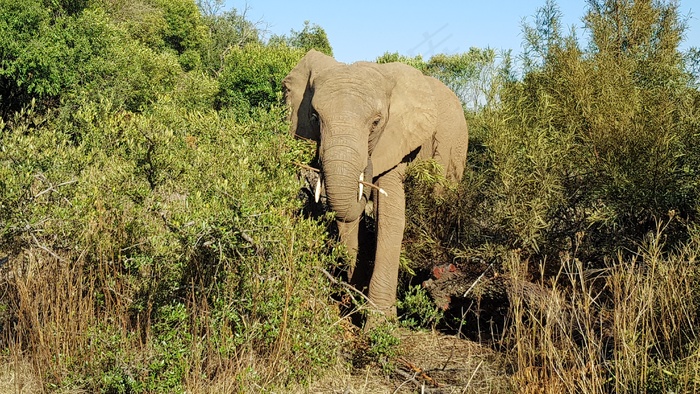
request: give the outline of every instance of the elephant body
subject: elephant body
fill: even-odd
[[[420,71],[401,63],[380,64],[365,62],[343,64],[324,54],[311,49],[283,81],[286,101],[290,109],[291,132],[297,136],[316,141],[328,205],[335,213],[341,240],[347,247],[351,260],[355,261],[362,246],[359,233],[360,225],[367,202],[372,201],[376,223],[376,245],[371,272],[364,253],[359,253],[360,260],[348,268],[348,278],[352,284],[361,284],[364,278],[369,278],[368,296],[376,309],[391,316],[395,314],[396,293],[401,246],[405,224],[405,199],[403,182],[407,163],[419,159],[434,159],[441,165],[448,180],[459,182],[464,170],[468,140],[468,131],[461,103],[454,93],[437,79],[423,75]],[[370,182],[383,190],[362,186]]]

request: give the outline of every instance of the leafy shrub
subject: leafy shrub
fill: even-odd
[[[177,80],[171,94],[177,104],[182,107],[191,110],[198,110],[205,111],[214,109],[216,97],[219,91],[219,84],[217,80],[201,73],[197,70],[182,74]]]
[[[171,90],[174,86],[175,78],[182,71],[177,59],[172,53],[159,52],[136,40],[109,19],[108,15],[101,9],[87,9],[70,16],[53,15],[43,8],[37,8],[35,2],[21,7],[0,5],[5,23],[1,24],[0,52],[4,60],[0,73],[0,84],[3,94],[3,112],[16,110],[29,103],[33,98],[54,106],[62,100],[71,101],[76,97],[80,100],[85,96],[95,99],[105,98],[117,105],[132,111],[139,111],[154,102],[159,95]],[[191,67],[196,67],[199,61],[197,56],[185,62]],[[187,51],[182,59],[187,59]]]
[[[153,2],[147,0],[135,1],[125,1],[114,1],[104,2],[104,8],[116,25],[125,30],[130,37],[139,42],[156,51],[166,48],[165,37],[166,31],[168,28],[168,23],[165,18],[165,13],[163,8],[158,6]]]
[[[44,7],[41,2],[29,1],[2,1],[0,5],[0,55],[2,61],[0,69],[0,87],[3,100],[2,112],[14,111],[29,103],[31,98],[48,99],[58,97],[66,90],[89,79],[91,70],[87,64],[94,57],[104,55],[110,41],[111,31],[103,13],[96,11],[87,11],[71,15],[52,13],[52,9]]]
[[[116,106],[136,113],[145,110],[161,96],[171,91],[182,74],[182,70],[177,57],[170,53],[164,52],[157,52],[135,41],[128,41],[123,44],[112,46],[107,57],[95,59],[94,64],[96,71],[95,78],[83,89],[76,90],[78,103],[84,97],[94,100],[106,99],[110,101]]]
[[[169,47],[175,50],[178,54],[182,54],[189,50],[198,50],[206,43],[207,37],[207,29],[197,5],[194,0],[149,0],[159,8],[163,10],[163,16],[167,24],[167,27],[164,32],[164,40]]]
[[[443,319],[443,314],[441,310],[437,308],[427,293],[419,284],[415,286],[410,286],[397,303],[397,308],[402,316],[401,320],[402,324],[410,328],[433,328]]]
[[[26,354],[47,374],[46,387],[76,387],[91,391],[174,392],[191,385],[210,384],[212,376],[227,376],[231,384],[282,384],[303,379],[335,360],[335,313],[329,304],[329,291],[318,268],[330,263],[323,227],[294,215],[300,207],[294,197],[299,186],[292,161],[305,151],[283,131],[280,111],[259,115],[258,121],[240,124],[215,112],[188,112],[166,101],[151,108],[149,115],[106,110],[110,103],[86,102],[60,124],[29,121],[30,113],[8,125],[1,134],[0,172],[3,176],[1,253],[9,253],[11,274],[3,279],[3,327],[12,327],[2,339],[34,350]],[[239,360],[259,359],[258,376],[246,375],[254,365]],[[295,371],[280,377],[271,372],[281,370]],[[78,144],[73,134],[82,135]],[[81,310],[77,320],[73,311]]]
[[[398,348],[401,342],[399,338],[395,334],[396,327],[390,323],[383,323],[370,330],[367,334],[368,345],[369,347],[368,354],[369,358],[380,365],[385,373],[389,373],[394,369],[393,360],[398,354]]]
[[[254,107],[269,108],[275,104],[281,104],[282,80],[303,56],[304,52],[281,45],[264,46],[260,45],[249,45],[242,48],[233,48],[225,58],[223,70],[219,78],[220,84],[220,92],[218,98],[218,107],[223,108],[231,108],[242,114],[249,113]]]
[[[222,71],[225,55],[234,48],[241,48],[251,44],[262,44],[260,32],[255,24],[245,18],[245,13],[241,13],[234,9],[220,13],[214,9],[204,10],[204,21],[209,30],[210,39],[202,50],[202,56],[204,68],[210,75],[217,75]]]
[[[472,136],[479,140],[472,148],[487,147],[484,163],[491,183],[485,187],[486,209],[492,212],[490,229],[501,228],[509,243],[535,253],[546,254],[576,245],[579,236],[578,251],[600,263],[602,256],[622,248],[635,249],[635,242],[654,229],[656,221],[673,213],[693,221],[698,193],[696,142],[693,136],[696,115],[691,104],[699,93],[689,85],[690,76],[685,72],[678,46],[682,30],[674,4],[639,4],[618,8],[625,18],[613,17],[605,7],[592,7],[587,17],[593,38],[590,48],[582,50],[574,36],[563,36],[559,29],[557,8],[550,2],[541,12],[536,26],[526,29],[526,73],[522,80],[503,79],[499,105],[473,119]],[[687,236],[682,226],[667,230],[669,237],[679,241]],[[635,29],[628,25],[634,19]],[[504,69],[503,76],[512,75]]]
[[[289,46],[303,50],[305,52],[314,49],[329,56],[333,56],[333,52],[325,30],[320,26],[316,24],[312,24],[308,21],[305,21],[303,29],[299,31],[292,30],[287,40]]]

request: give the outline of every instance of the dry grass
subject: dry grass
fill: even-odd
[[[33,394],[42,392],[41,380],[35,374],[30,363],[25,361],[10,361],[0,365],[0,393]]]
[[[114,279],[118,277],[108,263],[97,264],[97,270],[89,269],[80,256],[61,255],[45,247],[31,246],[13,259],[9,269],[4,269],[0,278],[1,289],[7,297],[4,301],[12,308],[17,321],[7,320],[2,324],[13,328],[2,333],[7,349],[0,356],[0,393],[41,393],[45,392],[74,393],[91,392],[90,388],[108,386],[109,379],[122,378],[114,374],[115,370],[147,382],[150,366],[160,358],[168,358],[170,354],[157,354],[157,346],[169,345],[155,343],[156,329],[151,325],[133,321],[128,306],[129,291],[121,287],[126,284]],[[177,333],[172,342],[183,340],[188,354],[177,355],[187,364],[177,382],[189,393],[253,392],[269,390],[293,378],[288,366],[296,361],[293,347],[294,333],[284,331],[266,353],[260,352],[254,328],[245,333],[249,337],[231,354],[221,354],[224,349],[215,346],[211,310],[205,301],[198,304],[194,290],[188,308],[193,326]],[[138,392],[162,392],[161,388],[141,387]],[[292,278],[287,283],[285,297],[291,298]],[[107,392],[117,391],[122,383],[117,380]],[[226,336],[234,339],[234,332],[228,332]],[[334,346],[330,341],[322,345]],[[198,332],[202,337],[191,335]],[[307,372],[297,371],[301,376]]]
[[[65,378],[70,372],[72,360],[86,355],[90,348],[85,333],[97,324],[92,305],[94,301],[94,281],[89,281],[82,271],[83,265],[79,262],[72,264],[66,259],[47,249],[37,246],[25,250],[21,259],[24,263],[16,266],[6,275],[12,289],[13,305],[18,312],[16,327],[23,328],[7,338],[8,342],[15,345],[9,348],[11,359],[21,360],[26,353],[31,355],[32,372],[36,376],[50,376],[58,380]],[[12,363],[21,367],[15,371],[20,374],[28,370],[20,364]]]
[[[345,357],[310,384],[275,390],[276,384],[263,387],[264,382],[281,382],[290,371],[276,361],[285,353],[294,351],[283,341],[270,355],[260,355],[251,347],[242,346],[234,357],[214,359],[216,351],[199,349],[203,344],[194,338],[190,346],[193,354],[206,355],[209,359],[200,361],[203,369],[191,367],[182,384],[192,393],[259,391],[307,393],[402,393],[421,392],[458,393],[557,393],[700,392],[700,349],[697,344],[698,239],[671,253],[664,252],[662,228],[641,245],[636,257],[611,259],[606,269],[590,271],[575,257],[562,254],[562,267],[558,275],[538,284],[539,292],[535,298],[530,294],[527,279],[532,271],[529,261],[515,251],[507,255],[504,266],[510,284],[508,290],[510,309],[499,352],[470,341],[433,332],[396,329],[400,344],[389,374],[376,363],[353,363],[366,348],[356,327],[343,320]],[[118,288],[109,289],[113,297],[101,303],[94,299],[95,278],[100,278],[100,273],[89,274],[78,258],[71,264],[54,252],[33,245],[22,253],[24,263],[5,273],[4,280],[12,283],[19,322],[24,331],[15,334],[23,345],[10,346],[0,369],[0,393],[38,393],[50,388],[45,382],[66,382],[80,370],[79,358],[87,369],[102,366],[102,354],[93,354],[91,342],[102,338],[91,336],[92,328],[126,315]],[[146,351],[128,332],[125,321],[119,324],[124,330],[115,333],[124,347],[124,360]],[[112,312],[96,316],[94,306],[97,302]],[[59,387],[63,392],[76,392],[78,385]],[[208,311],[191,309],[199,316],[206,316]],[[196,356],[187,359],[197,364]]]
[[[471,341],[430,331],[412,331],[398,328],[395,334],[402,340],[396,356],[391,362],[394,368],[392,372],[385,374],[379,365],[372,363],[355,367],[347,360],[339,364],[320,379],[307,387],[295,389],[294,393],[351,393],[362,394],[385,393],[413,393],[417,392],[436,393],[503,393],[510,392],[510,379],[505,372],[504,358],[492,350]],[[363,347],[356,345],[355,353]]]
[[[696,241],[673,253],[663,253],[663,234],[661,229],[646,240],[635,257],[628,259],[620,257],[610,260],[606,269],[590,272],[575,257],[563,256],[561,273],[549,283],[543,283],[542,288],[548,289],[546,295],[537,299],[525,297],[516,284],[510,290],[511,308],[510,325],[503,342],[509,346],[515,372],[514,379],[523,392],[631,393],[652,392],[697,392],[700,388],[697,340],[698,245]],[[527,274],[527,263],[514,252],[507,264],[514,284],[522,283]]]

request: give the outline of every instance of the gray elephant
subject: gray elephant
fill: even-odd
[[[368,296],[375,308],[391,317],[396,315],[396,295],[401,246],[405,224],[405,200],[403,180],[407,164],[413,160],[433,158],[441,165],[448,180],[459,181],[463,173],[467,151],[468,131],[461,103],[454,93],[441,82],[407,65],[399,63],[380,64],[365,62],[345,64],[311,49],[283,81],[286,101],[290,109],[291,133],[318,142],[318,156],[328,205],[335,214],[341,240],[346,245],[353,263],[358,257],[358,232],[367,201],[373,201],[376,224],[376,249],[369,285]],[[362,271],[362,260],[348,269],[350,283],[358,283],[357,277],[370,274]],[[369,182],[382,189],[382,193],[370,186]]]

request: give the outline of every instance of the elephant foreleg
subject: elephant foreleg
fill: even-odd
[[[369,297],[380,311],[391,317],[396,316],[396,296],[401,247],[405,224],[405,201],[403,180],[406,167],[406,163],[402,163],[384,175],[377,181],[377,185],[385,190],[387,195],[378,195],[376,204],[377,230],[377,242],[374,268],[369,287]]]

